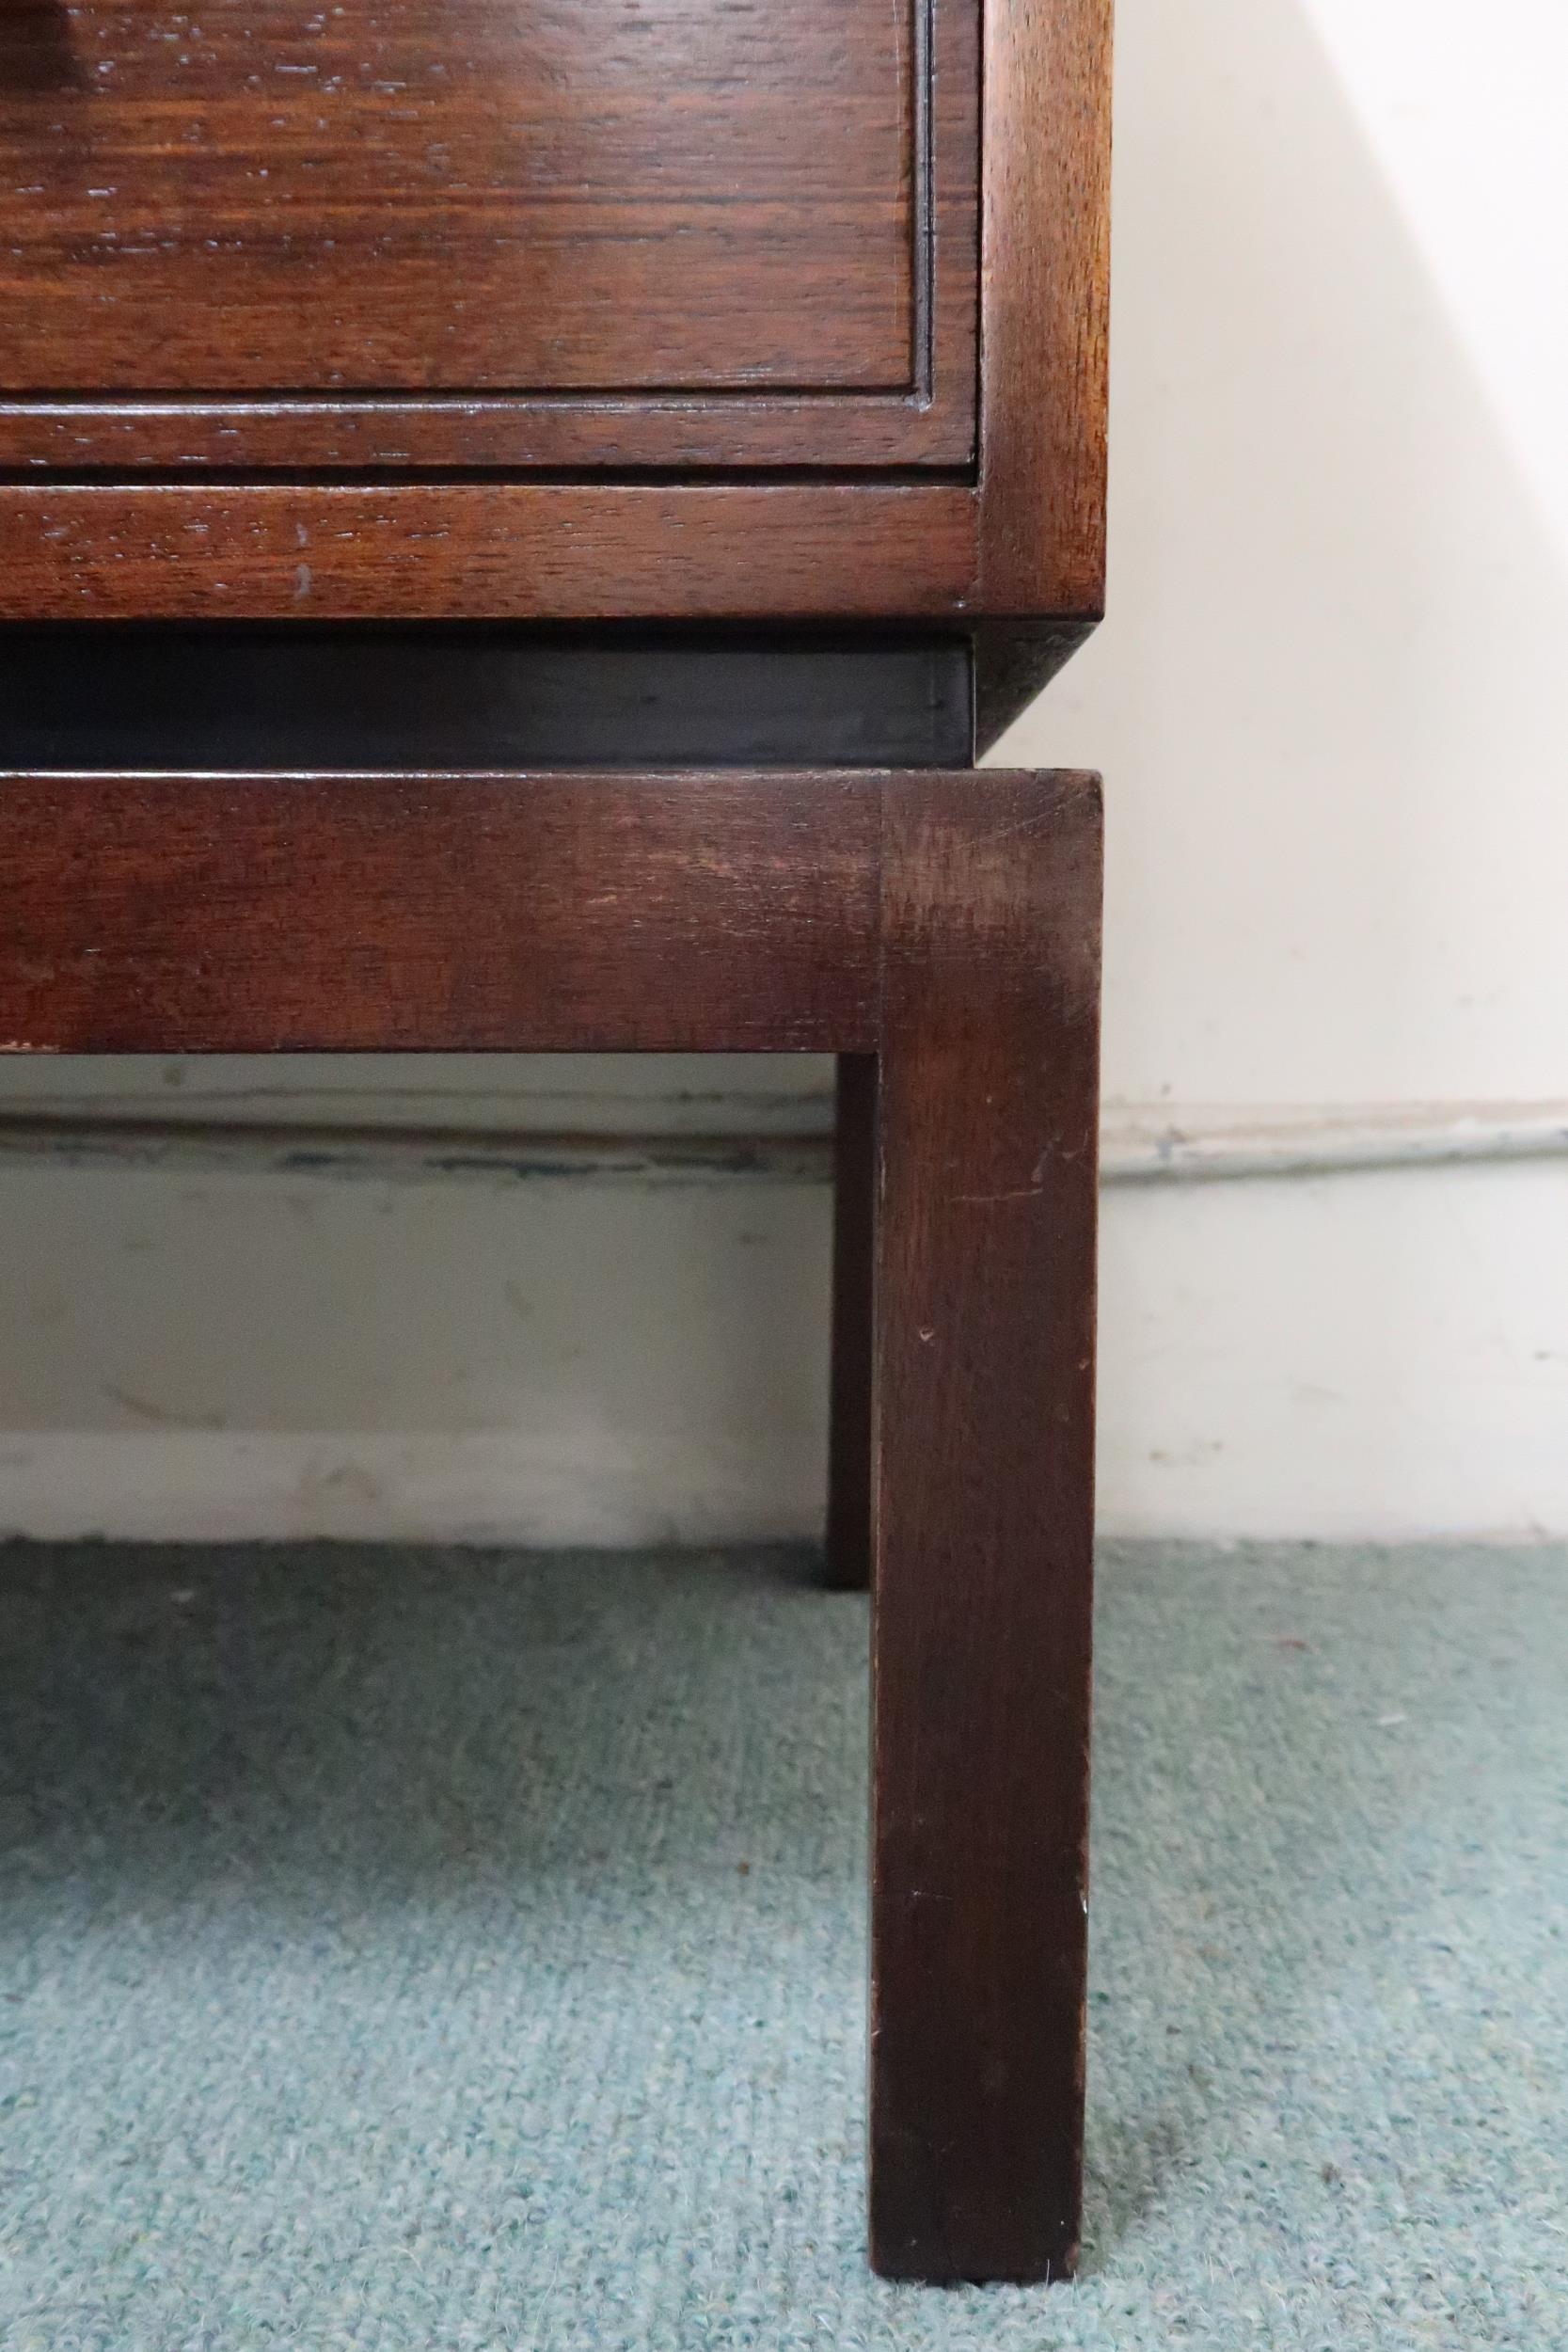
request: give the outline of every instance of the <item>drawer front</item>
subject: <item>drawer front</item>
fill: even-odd
[[[0,373],[0,463],[64,468],[963,464],[974,443],[978,0],[8,0],[0,13],[0,187],[5,215]]]

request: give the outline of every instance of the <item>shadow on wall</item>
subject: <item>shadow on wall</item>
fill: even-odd
[[[1207,1105],[1525,1102],[1560,1095],[1568,946],[1560,910],[1568,833],[1560,768],[1568,728],[1568,583],[1549,516],[1479,369],[1480,347],[1433,279],[1405,201],[1314,25],[1311,0],[1121,0],[1118,8],[1110,619],[995,756],[1103,768],[1108,817],[1106,1090],[1112,1102]],[[1541,1192],[1481,1170],[1461,1194],[1441,1176],[1395,1177],[1386,1216],[1338,1184],[1153,1206],[1120,1195],[1107,1219],[1102,1506],[1112,1527],[1251,1525],[1251,1500],[1271,1493],[1270,1527],[1528,1523],[1533,1440],[1512,1424],[1481,1462],[1475,1430],[1526,1406],[1543,1367],[1509,1351],[1490,1284],[1511,1203]],[[1468,156],[1480,208],[1497,205],[1497,265],[1531,298],[1530,221],[1503,220],[1482,135]],[[1542,1290],[1566,1275],[1560,1220],[1509,1245],[1535,1250]],[[1172,1478],[1173,1428],[1199,1466]],[[1348,15],[1335,36],[1354,59],[1358,29]],[[1485,352],[1489,382],[1506,391],[1499,354]]]
[[[1568,583],[1529,487],[1302,0],[1122,0],[1118,14],[1110,619],[998,756],[1084,760],[1107,771],[1111,843],[1107,1082],[1114,1096],[1147,1102],[1337,1102],[1545,1097],[1560,1090],[1560,1055],[1549,1009],[1565,984],[1559,861],[1524,850],[1564,828],[1560,752],[1568,723]]]

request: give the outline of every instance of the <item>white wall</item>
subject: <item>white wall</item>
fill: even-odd
[[[1568,15],[1556,0],[1120,0],[1112,620],[1004,747],[1019,759],[1094,760],[1109,778],[1107,1085],[1123,1103],[1171,1103],[1175,1123],[1200,1126],[1262,1105],[1491,1111],[1568,1098],[1568,147],[1560,131]],[[1112,1525],[1270,1532],[1568,1526],[1568,1161],[1114,1198],[1106,1227],[1104,1509]]]
[[[1113,1126],[1155,1119],[1197,1135],[1290,1119],[1306,1133],[1519,1116],[1568,1099],[1568,149],[1557,120],[1568,56],[1568,11],[1549,0],[1120,0],[1112,618],[998,755],[1102,766],[1111,819],[1106,1074]],[[0,1159],[0,1524],[47,1531],[472,1533],[594,1538],[800,1531],[816,1523],[821,1478],[828,1200],[819,1184],[768,1177],[678,1186],[635,1174],[455,1184],[270,1174],[198,1157],[132,1169]],[[1105,1203],[1102,1516],[1108,1528],[1242,1534],[1568,1529],[1568,1161],[1549,1159],[1291,1180],[1113,1187]],[[195,1110],[215,1087],[222,1115],[426,1118],[448,1122],[821,1126],[822,1068],[759,1069],[760,1109],[738,1104],[733,1066],[686,1074],[724,1100],[627,1114],[625,1089],[671,1086],[657,1068],[554,1071],[575,1104],[530,1102],[526,1070],[32,1069],[0,1071],[12,1104],[117,1090]]]
[[[1111,620],[1004,747],[1019,759],[1090,758],[1107,771],[1111,831],[1107,1079],[1122,1097],[1196,1104],[1568,1097],[1568,148],[1556,109],[1568,56],[1568,11],[1551,0],[1120,0]]]

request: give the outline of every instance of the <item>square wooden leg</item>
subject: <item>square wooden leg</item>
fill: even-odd
[[[1100,805],[1092,779],[980,774],[901,778],[888,792],[882,885],[883,966],[876,1275],[873,1830],[870,2193],[872,2262],[883,2275],[936,2280],[1039,2280],[1071,2272],[1079,2236],[1086,1910],[1085,1852],[1090,1645],[1100,874]]]
[[[865,1589],[870,1581],[872,1544],[872,1406],[874,1229],[877,1177],[878,1062],[873,1055],[841,1055],[837,1059],[829,1467],[826,1561],[828,1584],[836,1589]]]

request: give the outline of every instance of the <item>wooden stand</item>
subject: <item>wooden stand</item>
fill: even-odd
[[[885,2274],[935,2280],[1043,2279],[1070,2269],[1078,2234],[1085,1939],[1100,827],[1096,782],[1077,774],[837,771],[249,775],[18,774],[0,784],[8,922],[0,946],[0,1020],[12,1051],[121,1052],[425,1049],[830,1051],[846,1057],[834,1438],[834,1567],[845,1581],[875,1562],[871,2245]]]

